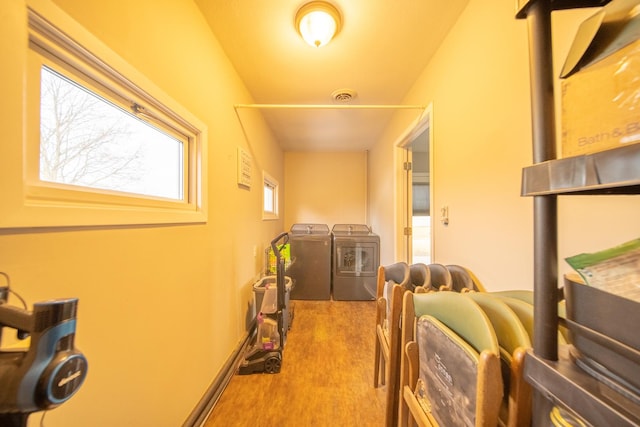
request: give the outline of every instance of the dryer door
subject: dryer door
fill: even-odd
[[[339,276],[375,276],[377,273],[378,261],[378,244],[370,242],[344,241],[340,242],[339,240],[336,244],[335,273]]]

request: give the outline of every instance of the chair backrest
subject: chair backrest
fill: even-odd
[[[377,298],[384,296],[384,291],[385,283],[391,281],[405,287],[409,285],[411,279],[410,274],[409,265],[404,262],[398,262],[385,266],[381,265],[378,267],[377,278]]]
[[[534,310],[532,292],[530,291],[500,291],[488,293],[499,298],[509,306],[518,316],[525,327],[532,341],[533,341]],[[568,342],[566,330],[559,326],[558,339],[558,344],[567,344]],[[564,301],[561,301],[558,305],[558,309],[560,317],[564,312]],[[526,302],[530,296],[531,298],[531,303]]]
[[[414,294],[415,316],[419,317],[416,327],[416,339],[420,361],[417,395],[423,394],[431,408],[431,414],[441,426],[454,426],[497,425],[499,408],[503,393],[499,359],[499,349],[496,335],[488,317],[474,301],[458,293],[450,292],[436,292],[423,294]]]
[[[477,290],[473,281],[470,275],[465,268],[459,265],[448,265],[446,266],[450,273],[452,277],[452,285],[451,290],[458,292],[466,291]]]
[[[424,315],[429,315],[436,318],[459,335],[479,352],[487,349],[499,355],[499,348],[496,335],[489,319],[478,304],[459,293],[447,292],[437,292],[439,293],[413,294],[414,309],[415,317],[419,318]]]
[[[410,277],[408,264],[404,262],[399,262],[385,266],[384,267],[384,273],[385,281],[388,281],[392,280],[396,283],[405,286],[409,283]]]
[[[491,321],[497,336],[501,351],[502,373],[504,384],[504,399],[500,417],[506,426],[513,427],[524,425],[530,425],[531,415],[531,386],[524,380],[524,352],[532,347],[530,335],[521,321],[519,316],[504,302],[503,298],[486,292],[471,292],[464,295],[475,301],[485,312]],[[515,299],[516,304],[521,303],[524,310],[526,303]]]
[[[517,314],[503,301],[499,298],[487,293],[477,292],[465,294],[479,305],[487,315],[491,322],[496,333],[500,347],[505,350],[508,354],[512,354],[518,347],[531,348],[531,339],[529,334]]]
[[[465,267],[460,265],[446,265],[447,269],[449,270],[452,277],[452,290],[459,292],[472,290],[479,292],[484,292],[485,288],[472,271]]]
[[[386,299],[386,316],[387,318],[391,310],[391,296],[395,284],[399,285],[404,289],[410,288],[410,272],[409,265],[403,261],[385,266],[378,266],[376,299],[378,300],[383,297]]]
[[[416,263],[409,266],[410,270],[410,278],[411,288],[412,292],[417,287],[422,287],[428,290],[431,288],[431,273],[429,268],[426,264],[422,263]]]
[[[451,274],[445,265],[440,264],[436,263],[427,264],[430,272],[431,280],[431,288],[437,290],[451,290],[452,284],[452,279]]]
[[[533,317],[533,305],[522,300],[507,296],[500,292],[492,292],[488,294],[494,296],[504,303],[517,315],[526,331],[531,341],[533,340],[533,328],[534,324]]]
[[[513,298],[532,304],[534,303],[533,296],[533,291],[529,290],[507,290],[503,291],[494,291],[490,294],[512,298]]]

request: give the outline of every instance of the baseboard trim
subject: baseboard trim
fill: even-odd
[[[243,358],[247,347],[249,344],[255,328],[255,320],[246,335],[231,355],[222,368],[205,393],[182,426],[185,427],[200,427],[203,425],[231,379],[235,373],[237,367]]]

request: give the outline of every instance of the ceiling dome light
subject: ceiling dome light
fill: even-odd
[[[297,12],[295,22],[296,28],[306,42],[310,45],[316,47],[320,47],[325,45],[340,31],[341,25],[341,17],[339,11],[331,4],[324,1],[313,1],[301,7]]]

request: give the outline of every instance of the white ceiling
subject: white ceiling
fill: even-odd
[[[257,104],[282,105],[286,108],[264,108],[260,109],[284,151],[359,151],[368,149],[376,142],[392,114],[397,111],[386,106],[402,104],[405,95],[414,83],[469,0],[330,0],[341,12],[343,19],[342,30],[327,46],[315,49],[304,42],[294,28],[295,13],[306,1],[300,0],[195,0],[232,63]],[[386,107],[374,109],[336,109],[300,108],[301,105],[336,105],[331,93],[347,88],[358,93],[349,105],[373,105]],[[240,120],[249,113],[247,108],[237,108]],[[420,110],[403,110],[418,117]]]

